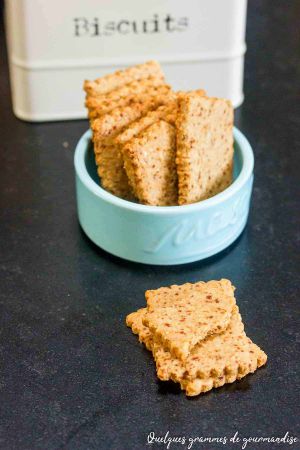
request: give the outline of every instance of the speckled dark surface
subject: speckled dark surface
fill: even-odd
[[[1,158],[1,259],[0,348],[1,358],[0,381],[0,448],[5,450],[66,449],[94,449],[139,450],[145,448],[147,433],[193,436],[229,437],[238,431],[241,436],[283,436],[287,430],[293,435],[299,434],[299,390],[299,329],[297,280],[299,264],[299,230],[296,226],[299,192],[300,117],[299,62],[300,47],[299,30],[300,2],[265,1],[251,0],[249,10],[247,37],[248,47],[245,76],[246,102],[236,113],[236,123],[248,137],[254,148],[256,160],[253,202],[248,226],[237,242],[221,254],[206,261],[178,267],[150,267],[122,261],[98,249],[85,236],[77,223],[74,190],[73,153],[75,143],[88,125],[85,121],[33,125],[19,121],[12,115],[3,40],[1,46],[0,112]],[[249,334],[269,355],[268,365],[243,381],[190,400],[171,385],[157,382],[151,357],[138,343],[124,323],[125,315],[144,304],[143,294],[146,289],[186,281],[206,280],[229,277],[237,287],[237,298]],[[242,447],[229,444],[195,444],[193,448],[210,449]],[[299,442],[293,446],[284,446],[249,444],[248,449],[300,448]],[[171,449],[187,448],[181,445],[172,445]],[[167,448],[153,445],[146,448]]]

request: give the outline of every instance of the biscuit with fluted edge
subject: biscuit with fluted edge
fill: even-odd
[[[128,182],[128,179],[123,167],[123,161],[116,146],[109,143],[106,143],[100,140],[94,140],[95,161],[97,166],[97,172],[99,176],[102,187],[111,193],[121,198],[131,200],[134,198],[131,187]]]
[[[114,142],[118,144],[118,138],[128,131],[132,125],[141,120],[149,114],[155,113],[157,109],[164,108],[172,98],[172,94],[167,93],[166,95],[162,95],[148,96],[141,102],[137,100],[128,105],[115,108],[111,112],[104,114],[93,120],[91,126],[94,136],[100,139],[111,139],[114,137]]]
[[[177,177],[175,161],[176,137],[175,128],[171,125],[163,120],[159,120],[147,128],[136,137],[127,142],[122,148],[122,153],[124,161],[124,165],[129,181],[135,195],[141,203],[148,205],[161,206],[177,205]]]
[[[139,119],[133,122],[121,133],[117,135],[114,141],[117,145],[123,145],[135,137],[136,137],[144,130],[158,121],[162,119],[171,124],[175,125],[177,105],[177,101],[170,101],[165,104],[160,106],[156,109],[152,111],[150,111],[145,115]]]
[[[195,345],[210,334],[219,333],[225,330],[229,323],[233,307],[236,303],[234,295],[234,287],[229,280],[223,279],[219,281],[214,280],[207,282],[187,283],[180,286],[176,285],[160,288],[156,290],[148,290],[145,295],[148,307],[147,313],[143,319],[144,325],[148,326],[156,342],[160,343],[163,347],[181,360],[185,360]]]
[[[119,70],[112,74],[108,74],[93,81],[87,80],[84,83],[84,89],[88,96],[96,96],[108,93],[121,87],[132,82],[151,77],[159,78],[164,82],[164,75],[162,71],[161,67],[157,61],[148,61],[148,62],[130,67],[123,70]]]
[[[187,396],[196,396],[201,394],[207,392],[213,388],[221,387],[226,384],[232,383],[236,381],[240,380],[249,374],[253,373],[267,362],[267,355],[256,345],[250,341],[248,349],[249,350],[245,349],[245,351],[248,355],[248,359],[247,366],[245,370],[227,373],[227,372],[220,376],[215,376],[209,377],[205,379],[201,378],[197,378],[190,380],[183,378],[180,382],[181,389],[184,390]]]
[[[145,345],[148,350],[152,351],[156,364],[157,374],[158,378],[164,381],[170,380],[180,383],[181,389],[185,390],[187,396],[195,396],[221,386],[227,383],[231,383],[244,377],[266,363],[267,359],[267,355],[246,336],[241,318],[236,305],[232,314],[231,320],[227,328],[223,333],[207,337],[198,344],[185,362],[173,357],[171,354],[154,341],[150,331],[143,323],[143,318],[147,312],[147,308],[143,308],[127,316],[126,323]]]
[[[131,123],[141,117],[148,112],[169,101],[169,96],[159,96],[147,97],[143,103],[135,102],[130,105],[117,108],[112,111],[97,118],[90,124],[93,131],[93,137],[95,158],[98,174],[101,180],[101,185],[107,190],[117,196],[130,200],[134,198],[132,190],[129,184],[127,175],[125,171],[123,157],[117,145],[113,142],[113,138],[121,132]]]
[[[165,98],[170,101],[165,101],[164,104],[153,111],[149,111],[146,115],[130,124],[123,132],[116,136],[114,142],[119,145],[123,145],[131,139],[137,136],[148,127],[158,121],[162,119],[171,124],[171,125],[175,125],[176,120],[177,116],[178,105],[178,101],[185,93],[180,91],[176,92],[170,92]],[[195,91],[200,95],[205,95],[205,91],[202,90]]]
[[[149,351],[152,351],[153,345],[153,341],[151,333],[148,327],[144,326],[142,322],[142,320],[146,311],[146,308],[142,308],[140,309],[127,315],[126,320],[126,325],[131,328],[133,333],[138,335],[139,341],[144,344]]]
[[[162,346],[153,340],[152,349],[157,366],[158,377],[164,380],[171,379],[178,382],[183,378],[190,380],[197,378],[205,379],[211,377],[219,377],[227,373],[241,374],[247,370],[249,357],[248,350],[249,341],[244,331],[244,327],[236,304],[233,309],[229,324],[224,331],[208,336],[197,344],[190,353],[184,362],[177,358],[174,358],[170,352],[164,350]]]
[[[208,198],[220,192],[230,185],[232,181],[233,153],[233,108],[231,102],[225,99],[211,98],[192,92],[181,96],[179,100],[179,108],[176,122],[177,134],[177,149],[176,160],[178,176],[179,205],[194,203]]]
[[[95,118],[112,111],[116,108],[129,105],[133,103],[146,101],[150,97],[166,95],[171,92],[170,86],[161,82],[160,80],[150,78],[148,79],[134,82],[124,86],[109,93],[98,97],[87,97],[85,104],[88,110],[89,118],[93,120]]]

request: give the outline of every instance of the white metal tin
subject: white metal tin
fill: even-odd
[[[126,66],[155,58],[160,61],[166,74],[167,80],[176,89],[205,88],[208,94],[231,99],[235,107],[243,102],[243,65],[245,49],[245,28],[247,0],[188,0],[184,2],[176,0],[79,0],[6,0],[6,24],[13,106],[16,116],[24,120],[39,121],[82,118],[86,116],[82,86],[84,79],[92,79]]]

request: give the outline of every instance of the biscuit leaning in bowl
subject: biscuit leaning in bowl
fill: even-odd
[[[177,149],[176,160],[178,176],[179,204],[187,204],[197,202],[213,196],[222,191],[232,183],[233,156],[233,107],[228,100],[207,97],[194,93],[188,93],[179,99],[179,109],[176,123],[177,131]]]
[[[127,69],[116,71],[115,73],[106,75],[97,79],[93,81],[85,80],[84,85],[84,89],[88,97],[89,96],[96,96],[104,94],[120,88],[125,85],[133,82],[149,78],[150,77],[155,77],[160,78],[163,82],[164,78],[164,75],[160,66],[157,61],[148,61],[148,62],[127,68]]]
[[[228,100],[207,97],[205,91],[201,89],[193,91],[172,93],[170,86],[166,84],[163,72],[158,62],[150,61],[144,64],[138,65],[92,81],[85,81],[86,105],[91,125],[99,177],[104,188],[116,196],[153,206],[170,206],[194,203],[212,197],[227,188],[232,183],[233,157],[233,108]],[[166,147],[166,138],[174,134],[172,146]],[[157,130],[161,130],[160,138],[154,137]],[[161,120],[167,122],[170,126],[161,124]],[[160,105],[165,105],[167,109],[162,109]]]
[[[124,160],[124,166],[134,193],[141,203],[152,205],[163,206],[176,205],[178,192],[177,187],[177,175],[175,162],[176,140],[176,133],[175,128],[164,120],[160,120],[150,126],[139,135],[131,140],[123,147],[122,152]]]
[[[171,95],[171,88],[165,83],[163,73],[158,63],[153,61],[144,64],[138,65],[92,81],[85,81],[84,88],[86,95],[85,105],[88,110],[88,114],[93,132],[94,151],[96,156],[95,160],[98,168],[98,173],[103,187],[110,192],[117,196],[128,199],[134,199],[125,170],[122,155],[111,140],[115,136],[131,123],[166,102],[165,98]]]
[[[169,95],[163,96],[147,97],[144,102],[135,102],[130,105],[118,107],[112,111],[97,118],[93,121],[91,125],[93,132],[93,137],[95,157],[95,161],[98,168],[98,173],[104,188],[115,195],[129,199],[133,197],[133,194],[129,184],[127,175],[124,168],[124,162],[122,154],[114,141],[118,134],[123,132],[129,124],[138,119],[148,112],[169,101]]]

